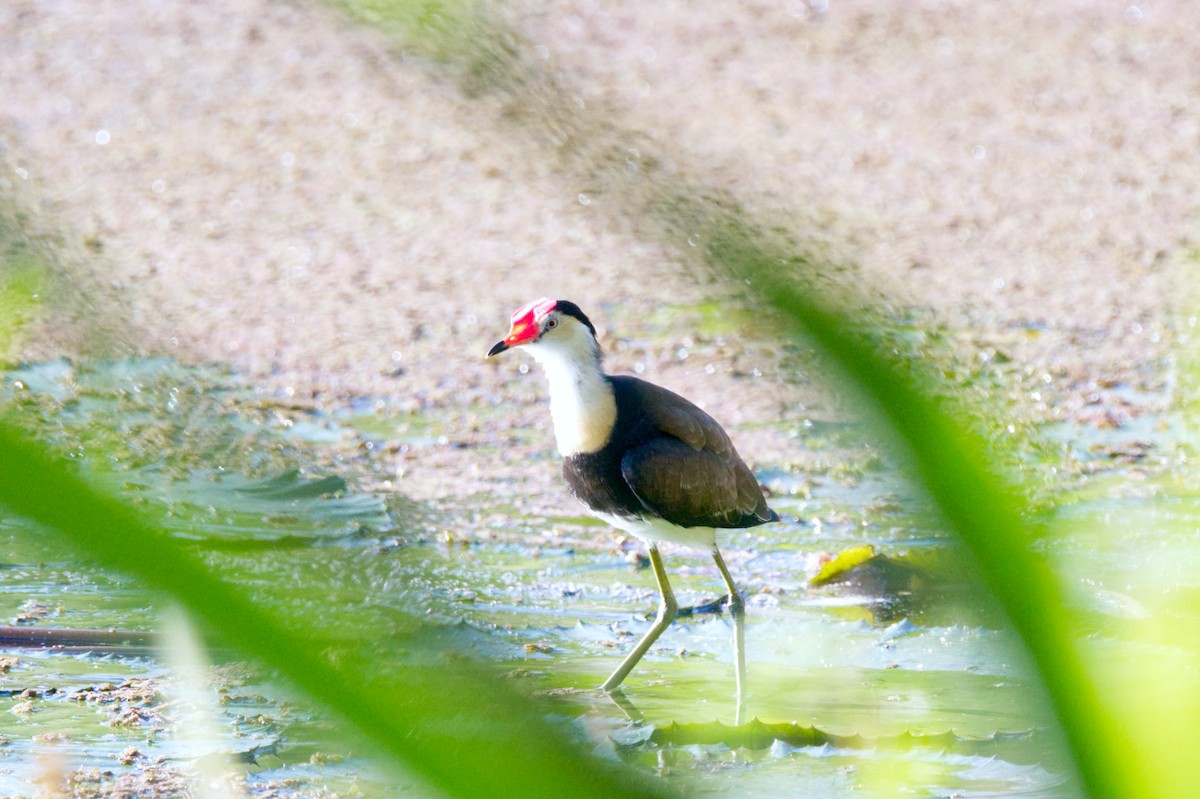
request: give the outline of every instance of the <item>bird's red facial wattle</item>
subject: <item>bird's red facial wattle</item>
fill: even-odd
[[[488,358],[508,349],[535,341],[540,335],[542,331],[541,325],[544,318],[554,310],[557,304],[555,300],[548,298],[541,298],[525,305],[520,308],[512,315],[510,332],[504,339],[494,345],[487,354]]]

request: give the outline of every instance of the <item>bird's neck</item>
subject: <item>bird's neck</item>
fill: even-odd
[[[599,451],[611,437],[616,418],[617,411],[614,391],[601,366],[598,348],[588,352],[547,348],[531,349],[531,353],[543,366],[550,388],[551,410],[558,450],[563,457]]]

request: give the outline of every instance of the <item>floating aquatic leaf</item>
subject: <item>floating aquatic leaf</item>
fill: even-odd
[[[816,586],[824,585],[835,580],[842,579],[848,571],[870,559],[876,556],[874,547],[870,545],[864,545],[844,550],[836,556],[823,564],[819,573],[810,579],[810,584]]]
[[[342,475],[307,475],[296,465],[304,462],[289,436],[292,427],[272,424],[271,414],[256,414],[248,392],[229,374],[187,367],[166,357],[73,364],[63,359],[24,366],[3,374],[0,397],[12,400],[10,418],[91,471],[111,479],[128,491],[169,509],[164,519],[171,530],[193,537],[248,542],[303,543],[307,540],[390,530],[393,526],[385,500],[378,495],[351,491]]]
[[[654,729],[647,740],[657,746],[723,745],[735,749],[759,750],[768,749],[778,741],[793,747],[831,746],[850,749],[909,749],[919,747],[935,748],[950,751],[977,751],[995,742],[1020,743],[1028,742],[1037,734],[1033,731],[996,733],[990,736],[963,738],[950,731],[938,733],[914,733],[910,731],[888,736],[839,735],[793,722],[764,722],[756,718],[741,725],[728,725],[718,721],[702,723],[675,723]]]
[[[168,480],[156,470],[148,469],[129,476],[126,484],[171,509],[168,522],[172,529],[187,534],[236,540],[329,537],[357,534],[365,528],[379,533],[394,527],[385,502],[380,495],[348,491],[344,478],[334,475],[310,479],[294,468],[259,481],[241,475],[199,469],[180,479]]]
[[[302,477],[299,469],[292,469],[284,473],[257,483],[234,489],[238,493],[273,500],[307,499],[326,496],[345,491],[347,486],[343,478],[333,475],[310,480]]]

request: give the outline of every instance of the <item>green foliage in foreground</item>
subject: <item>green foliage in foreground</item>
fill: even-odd
[[[228,645],[272,668],[314,699],[340,714],[380,750],[449,795],[460,797],[598,795],[618,797],[661,796],[663,791],[637,775],[582,753],[542,720],[536,707],[513,693],[493,672],[429,657],[428,664],[405,667],[396,681],[376,677],[369,663],[345,654],[334,663],[310,645],[313,639],[261,610],[250,594],[217,579],[182,544],[157,531],[118,500],[102,494],[76,475],[72,465],[47,456],[44,447],[6,429],[0,429],[0,503],[10,511],[60,532],[76,547],[105,567],[136,576],[148,586],[174,598],[197,619],[211,641]]]
[[[820,274],[820,265],[778,249],[730,213],[721,212],[710,218],[707,254],[713,267],[748,282],[797,332],[810,338],[860,397],[862,409],[872,417],[917,483],[927,490],[948,523],[975,556],[979,572],[1027,646],[1054,707],[1083,782],[1092,797],[1112,799],[1172,795],[1170,788],[1184,789],[1170,774],[1151,774],[1098,689],[1079,649],[1080,633],[1067,609],[1063,588],[1033,544],[1044,533],[1018,487],[999,473],[1000,453],[962,421],[967,415],[948,400],[940,379],[902,353],[884,346],[880,335],[863,322],[846,296],[804,285],[801,276]]]

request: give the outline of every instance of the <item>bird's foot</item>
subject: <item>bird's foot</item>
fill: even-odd
[[[687,607],[679,608],[677,612],[677,617],[683,617],[706,614],[720,614],[728,610],[735,614],[739,613],[744,605],[744,597],[739,595],[736,609],[731,609],[730,597],[726,595],[718,598]]]
[[[718,614],[722,613],[727,603],[728,597],[720,597],[715,599],[687,607],[680,608],[676,616],[683,617],[705,614]]]

